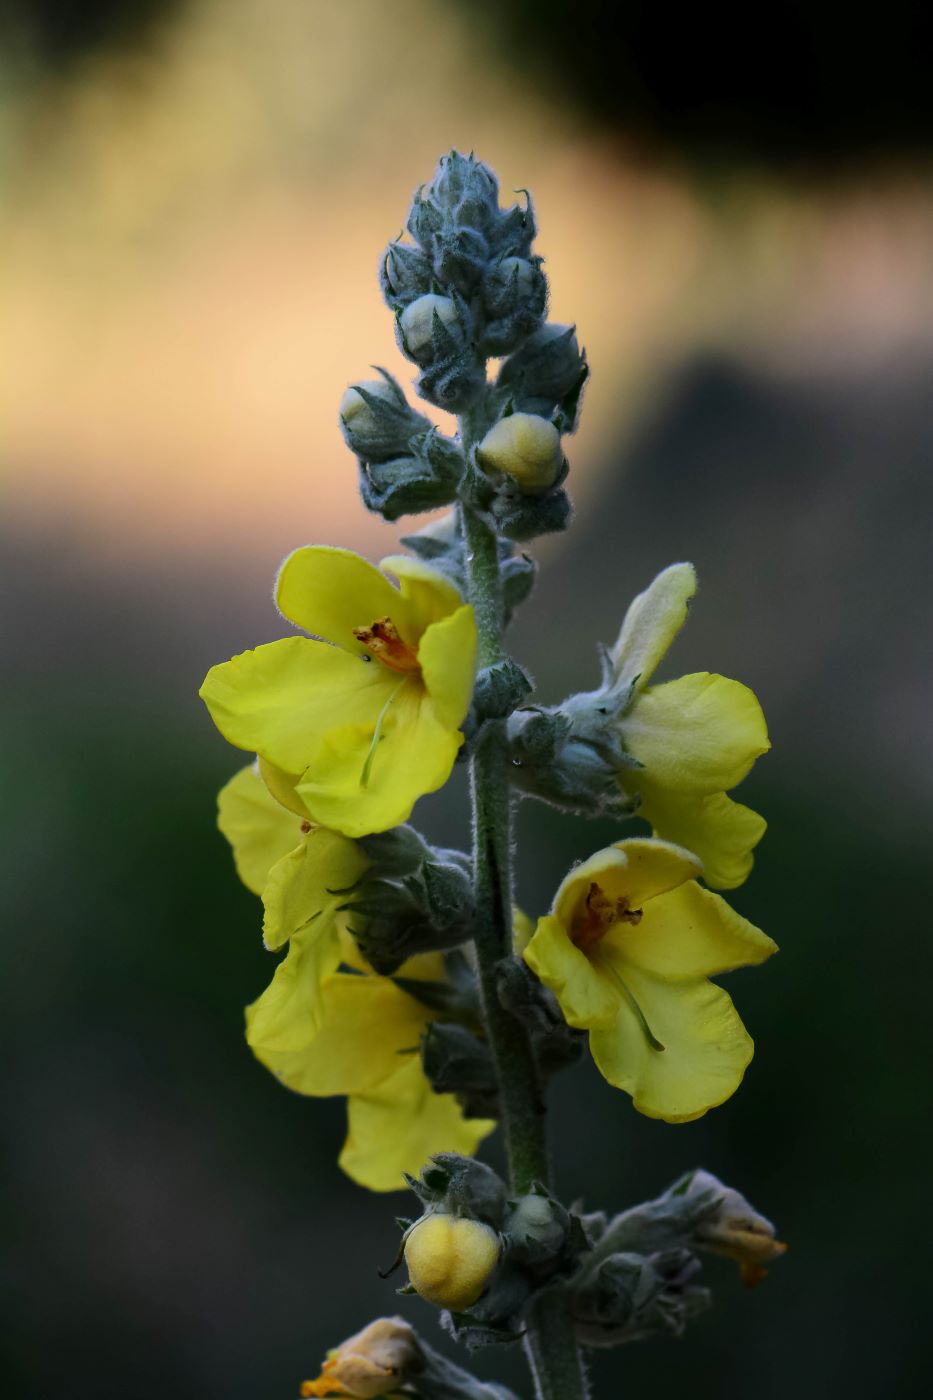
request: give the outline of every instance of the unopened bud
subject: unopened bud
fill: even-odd
[[[400,387],[390,377],[377,380],[366,380],[348,388],[341,401],[339,410],[342,429],[348,445],[360,458],[367,461],[382,462],[405,453],[413,436],[430,429],[430,421],[410,408]]]
[[[495,1230],[479,1221],[435,1212],[425,1216],[413,1227],[406,1240],[404,1252],[411,1283],[420,1296],[437,1307],[461,1313],[478,1300],[486,1287],[499,1259],[499,1240]]]
[[[552,423],[538,415],[523,413],[514,413],[495,424],[484,437],[477,450],[477,459],[484,470],[500,472],[511,477],[523,491],[532,494],[544,493],[554,485],[561,473],[564,461],[559,433]]]
[[[435,357],[435,328],[438,323],[449,332],[457,327],[459,320],[458,308],[452,298],[430,293],[416,299],[407,306],[398,318],[403,351],[419,364],[430,364]]]
[[[414,1330],[400,1317],[378,1319],[328,1353],[319,1378],[303,1382],[300,1391],[301,1397],[321,1397],[339,1394],[363,1400],[371,1400],[391,1394],[412,1375],[423,1369],[424,1359]]]
[[[489,271],[483,285],[483,298],[487,319],[482,338],[484,352],[494,355],[501,355],[513,350],[537,328],[545,312],[547,297],[547,283],[538,260],[510,256],[503,259]]]

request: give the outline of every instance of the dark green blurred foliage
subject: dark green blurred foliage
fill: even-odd
[[[909,0],[896,0],[880,9],[859,10],[841,0],[781,0],[761,8],[744,4],[662,4],[639,0],[454,0],[474,30],[479,27],[501,63],[510,64],[525,82],[572,100],[595,118],[653,146],[699,161],[747,161],[802,167],[929,151],[933,139],[933,115],[928,66],[932,25],[928,9]]]
[[[21,55],[25,53],[41,68],[67,70],[89,54],[104,48],[141,44],[151,39],[161,25],[171,19],[183,6],[186,0],[0,0],[0,39],[17,45]]]
[[[549,702],[595,675],[595,640],[612,640],[627,601],[661,566],[686,555],[697,563],[701,592],[665,674],[715,668],[753,684],[770,719],[775,747],[739,793],[771,820],[751,881],[730,898],[782,944],[765,968],[726,979],[758,1048],[738,1095],[697,1123],[674,1127],[642,1118],[584,1062],[555,1079],[553,1113],[560,1195],[611,1210],[655,1194],[698,1163],[751,1196],[791,1248],[756,1292],[742,1291],[733,1264],[708,1259],[702,1277],[716,1303],[679,1343],[655,1342],[595,1357],[598,1393],[773,1400],[925,1394],[926,1339],[914,1319],[926,1275],[928,992],[931,984],[929,812],[918,770],[927,721],[920,693],[926,669],[916,600],[928,589],[929,441],[933,429],[926,373],[865,383],[781,388],[712,362],[687,373],[598,486],[599,498],[556,557],[545,558],[535,597],[515,625],[514,646]],[[281,1400],[330,1345],[376,1314],[399,1308],[436,1341],[437,1317],[417,1300],[398,1300],[375,1271],[392,1260],[404,1197],[368,1196],[337,1172],[343,1105],[291,1096],[251,1059],[242,1036],[242,1006],[265,986],[274,960],[260,948],[258,902],[239,885],[214,821],[214,793],[240,760],[215,734],[194,693],[209,663],[286,631],[267,600],[276,561],[231,560],[227,577],[188,577],[168,555],[160,571],[90,559],[71,541],[26,535],[3,541],[4,656],[17,658],[0,699],[5,744],[2,807],[4,1158],[8,1178],[4,1396],[107,1400]],[[527,803],[519,816],[520,903],[541,913],[569,863],[626,831],[614,823],[588,824]],[[418,805],[417,823],[444,845],[466,841],[466,798],[460,774],[447,791]],[[477,1366],[527,1394],[520,1356],[487,1353]]]

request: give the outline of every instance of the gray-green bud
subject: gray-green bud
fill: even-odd
[[[538,327],[545,312],[547,300],[547,281],[540,267],[540,259],[509,256],[502,259],[487,272],[482,287],[486,323],[481,338],[482,349],[489,355],[503,355],[513,350]]]
[[[383,379],[362,381],[346,390],[340,405],[341,428],[348,445],[363,461],[380,462],[405,453],[413,436],[431,429],[430,421],[410,408],[400,387],[391,377],[383,372]]]
[[[409,303],[398,318],[399,343],[404,353],[419,365],[428,366],[461,346],[465,340],[460,309],[452,298],[429,292]]]
[[[380,284],[386,301],[392,310],[400,310],[418,298],[430,292],[432,277],[431,261],[421,249],[400,241],[393,241],[387,248],[380,266]]]
[[[579,348],[574,327],[548,323],[537,330],[502,364],[496,387],[522,411],[550,417],[557,414],[561,420],[561,432],[572,432],[576,424],[581,393],[589,372],[585,355]]]

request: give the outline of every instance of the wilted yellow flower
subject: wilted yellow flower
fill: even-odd
[[[706,979],[735,967],[760,963],[777,949],[772,940],[732,910],[723,899],[695,883],[703,867],[692,853],[659,839],[634,838],[602,850],[573,869],[558,889],[550,914],[540,919],[522,956],[542,982],[555,993],[569,1025],[588,1030],[593,1058],[607,1081],[631,1094],[636,1108],[648,1116],[678,1122],[695,1119],[734,1093],[752,1056],[754,1047],[727,993]]]
[[[753,692],[740,682],[702,671],[656,686],[647,685],[686,619],[689,604],[697,588],[694,566],[684,563],[669,566],[631,603],[610,656],[613,688],[619,692],[634,686],[634,697],[618,724],[624,747],[643,767],[625,772],[625,786],[641,796],[640,814],[651,823],[656,833],[696,853],[703,862],[705,883],[717,888],[732,888],[744,882],[752,866],[752,851],[767,827],[763,817],[725,795],[748,774],[756,758],[770,748],[764,716]]]
[[[360,1400],[375,1400],[392,1395],[422,1364],[422,1353],[414,1330],[400,1317],[378,1319],[328,1353],[320,1378],[303,1382],[299,1394],[305,1400],[314,1397],[348,1396]]]
[[[421,1297],[436,1306],[458,1312],[469,1308],[482,1294],[498,1261],[500,1248],[498,1236],[490,1226],[474,1219],[442,1213],[430,1213],[416,1223],[406,1238],[404,1253],[411,1283]]]
[[[733,1260],[738,1264],[742,1281],[746,1287],[754,1287],[768,1274],[767,1266],[785,1254],[788,1246],[777,1239],[774,1224],[755,1210],[741,1193],[724,1185],[710,1173],[700,1170],[695,1173],[690,1185],[691,1193],[712,1189],[721,1196],[715,1212],[697,1227],[695,1239],[698,1247]]]
[[[459,732],[471,700],[475,663],[476,633],[473,611],[446,577],[415,559],[400,556],[382,560],[382,572],[349,550],[309,546],[296,551],[282,564],[275,597],[283,616],[312,635],[270,642],[211,669],[200,692],[221,732],[235,746],[255,753],[288,776],[313,821],[351,837],[389,829],[406,821],[417,798],[444,785],[464,736]],[[393,587],[385,572],[396,575],[401,587]]]

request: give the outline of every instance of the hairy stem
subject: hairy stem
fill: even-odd
[[[511,806],[504,721],[486,721],[478,738],[471,763],[474,845],[475,940],[485,1023],[497,1071],[501,1112],[512,1190],[526,1192],[534,1180],[546,1181],[548,1174],[544,1111],[530,1041],[525,1028],[500,1004],[497,988],[498,963],[510,956],[512,937]],[[501,656],[502,611],[496,534],[480,516],[465,507],[464,516],[471,599],[476,615],[479,643],[478,665],[483,668]]]
[[[535,1400],[584,1400],[590,1393],[581,1355],[573,1331],[573,1324],[559,1291],[552,1289],[539,1293],[531,1302],[525,1339],[525,1349],[535,1381]]]
[[[522,1024],[503,1007],[498,995],[497,972],[500,962],[512,954],[511,792],[504,720],[485,721],[471,759],[474,844],[475,940],[484,1018],[496,1069],[501,1121],[505,1139],[511,1189],[517,1193],[527,1192],[535,1180],[547,1185],[549,1174],[544,1104],[529,1037]],[[586,1400],[587,1388],[577,1344],[559,1292],[553,1291],[536,1298],[529,1313],[526,1350],[535,1380],[537,1400]],[[489,666],[502,656],[503,609],[496,531],[479,513],[463,505],[462,516],[468,566],[469,592],[478,628],[478,666]]]

